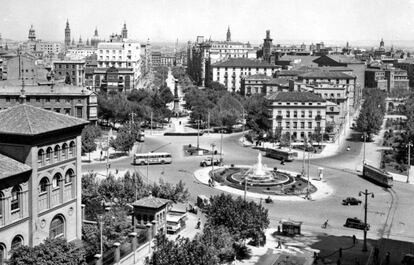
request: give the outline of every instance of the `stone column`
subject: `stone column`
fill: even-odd
[[[102,258],[101,254],[96,254],[94,255],[95,261],[95,265],[102,265]]]
[[[131,241],[133,251],[135,251],[137,248],[138,244],[137,237],[137,233],[135,232],[131,232],[133,233],[129,233],[128,235]]]
[[[118,242],[115,242],[113,245],[113,246],[115,249],[114,253],[115,255],[115,263],[118,263],[120,260],[120,245],[122,245]]]

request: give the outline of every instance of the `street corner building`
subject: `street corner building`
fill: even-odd
[[[42,243],[44,239],[61,237],[71,241],[80,240],[82,226],[81,207],[81,131],[88,121],[74,117],[46,110],[29,105],[24,103],[24,96],[21,96],[22,103],[0,111],[0,264],[9,258],[12,249],[21,245],[35,246]]]

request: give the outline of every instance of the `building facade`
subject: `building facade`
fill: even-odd
[[[0,252],[2,260],[9,258],[12,250],[21,245],[27,245],[32,247],[41,243],[47,238],[64,238],[70,241],[82,240],[81,195],[81,132],[87,121],[45,110],[24,104],[19,104],[13,107],[0,111],[0,167],[2,171],[0,175],[0,199],[1,203],[0,212]]]
[[[240,91],[242,78],[251,75],[261,74],[269,76],[273,76],[276,71],[279,67],[275,65],[270,64],[264,61],[249,59],[237,58],[235,59],[230,59],[226,61],[217,63],[211,65],[212,76],[212,80],[220,83],[224,85],[228,91],[235,92]]]
[[[85,88],[61,84],[48,83],[48,84],[41,85],[25,86],[26,104],[59,113],[95,122],[97,121],[97,94]],[[6,109],[19,104],[19,98],[21,86],[11,85],[6,85],[0,89],[0,109]]]
[[[386,65],[382,65],[374,68],[367,68],[365,72],[365,86],[371,88],[377,88],[384,91],[391,92],[395,90],[409,90],[409,82],[408,75],[406,70],[400,69]]]
[[[93,80],[92,78],[93,86],[93,91],[97,91],[108,92],[112,91],[123,92],[128,92],[132,89],[136,87],[137,84],[135,82],[133,69],[129,68],[120,68],[110,67],[108,68],[95,68],[93,71]]]
[[[65,80],[65,82],[70,80],[70,84],[74,85],[75,86],[85,86],[85,66],[86,64],[84,60],[76,61],[67,60],[65,61],[57,61],[53,62],[53,68],[55,76],[55,79],[60,79]]]
[[[394,66],[401,69],[406,71],[409,81],[409,87],[414,87],[414,60],[411,58],[403,60],[398,60],[398,61],[394,63]]]
[[[288,92],[275,92],[265,97],[268,101],[268,107],[270,116],[272,132],[276,135],[289,135],[293,141],[298,140],[310,139],[315,134],[324,134],[325,130],[326,104],[326,100],[311,92],[305,92],[292,91]]]

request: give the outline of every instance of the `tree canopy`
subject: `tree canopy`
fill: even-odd
[[[59,238],[54,239],[47,239],[42,243],[34,247],[23,245],[13,250],[12,249],[12,254],[8,264],[13,265],[79,265],[86,264],[85,259],[85,254],[82,248],[78,248],[72,243],[67,242],[65,239]]]

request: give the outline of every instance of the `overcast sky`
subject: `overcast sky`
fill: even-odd
[[[180,42],[194,41],[197,35],[203,35],[207,38],[211,36],[213,40],[224,40],[228,24],[230,26],[233,40],[248,41],[255,43],[261,43],[267,29],[271,30],[271,35],[275,43],[291,40],[296,42],[337,41],[350,42],[365,41],[371,43],[378,43],[382,36],[388,46],[393,41],[414,39],[414,0],[244,0],[46,0],[0,0],[0,32],[4,38],[26,41],[30,24],[34,25],[37,38],[45,40],[63,41],[66,18],[69,19],[72,37],[77,41],[81,34],[83,41],[92,36],[94,29],[98,27],[99,35],[107,38],[112,32],[119,33],[125,20],[130,38],[142,41],[148,38],[153,42],[164,41],[174,41],[178,38]]]

